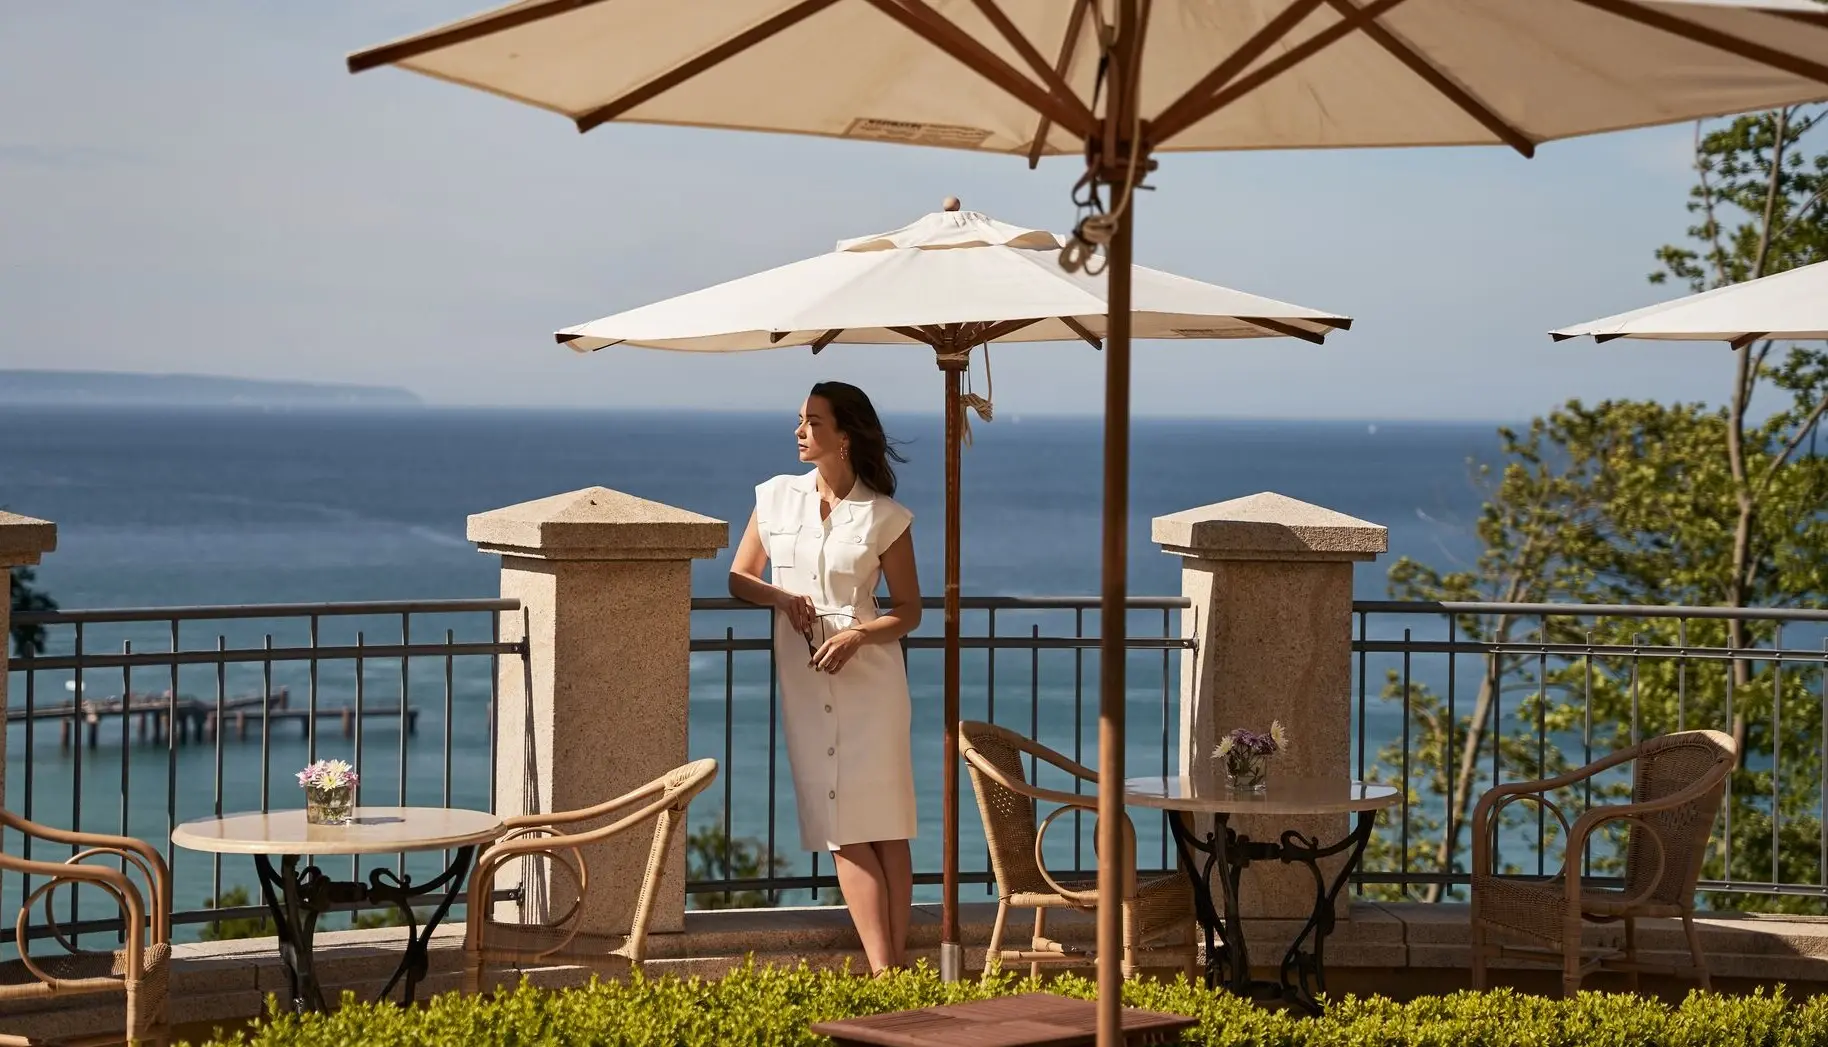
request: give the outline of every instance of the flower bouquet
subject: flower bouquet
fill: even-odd
[[[1219,743],[1214,752],[1214,758],[1223,762],[1228,782],[1233,790],[1244,792],[1260,792],[1265,789],[1269,761],[1272,756],[1287,749],[1288,743],[1285,731],[1279,721],[1273,721],[1267,734],[1244,728],[1234,729]]]
[[[354,793],[359,777],[348,762],[340,760],[319,760],[298,773],[296,777],[306,794],[306,819],[309,824],[322,825],[347,825],[353,821]]]

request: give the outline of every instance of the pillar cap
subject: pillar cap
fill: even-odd
[[[1273,492],[1264,492],[1155,518],[1152,523],[1152,537],[1168,553],[1196,559],[1219,560],[1269,560],[1354,561],[1371,560],[1388,549],[1388,528]]]
[[[714,557],[729,542],[727,522],[602,487],[590,487],[469,516],[466,536],[483,551],[536,559],[613,561],[702,559]]]
[[[0,569],[15,566],[26,566],[38,564],[42,554],[56,549],[56,525],[52,522],[20,515],[0,510]]]

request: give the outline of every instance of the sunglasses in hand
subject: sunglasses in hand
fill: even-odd
[[[853,615],[842,612],[827,612],[816,615],[810,629],[804,634],[807,644],[809,658],[814,657],[827,640],[841,632],[859,625],[858,619]]]

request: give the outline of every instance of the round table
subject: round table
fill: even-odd
[[[184,822],[171,833],[174,846],[208,853],[253,855],[265,904],[275,920],[282,962],[287,974],[295,1011],[327,1010],[315,972],[312,951],[317,919],[334,907],[376,903],[397,907],[407,922],[408,944],[400,964],[378,996],[384,998],[404,979],[403,1000],[409,1004],[428,967],[427,950],[430,935],[447,913],[462,888],[477,846],[493,841],[501,833],[502,819],[491,813],[457,809],[409,807],[357,807],[348,825],[309,825],[302,810],[233,814]],[[431,851],[455,849],[455,857],[442,874],[421,886],[385,868],[371,869],[367,882],[333,880],[312,863],[300,870],[301,858]],[[417,927],[412,901],[442,891],[442,896],[422,928]],[[276,871],[271,857],[280,858]]]
[[[1337,778],[1270,777],[1263,791],[1237,791],[1219,774],[1126,779],[1124,803],[1174,812],[1169,821],[1182,865],[1192,883],[1197,917],[1206,936],[1206,984],[1249,996],[1271,994],[1314,1014],[1321,1010],[1316,996],[1325,991],[1324,941],[1334,928],[1336,900],[1362,856],[1379,810],[1397,803],[1400,795],[1395,787]],[[1284,955],[1276,982],[1253,979],[1238,897],[1239,876],[1252,862],[1299,862],[1314,876],[1315,900],[1310,917]],[[1276,842],[1259,842],[1238,834],[1228,823],[1232,815],[1303,817],[1355,813],[1356,827],[1338,842],[1326,845],[1293,829],[1282,832]],[[1346,861],[1329,885],[1318,862],[1343,852]],[[1194,815],[1211,815],[1213,828],[1202,835],[1192,824]],[[1214,903],[1211,886],[1215,869],[1223,898],[1222,907]]]

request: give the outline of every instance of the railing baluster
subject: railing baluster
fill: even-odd
[[[1409,862],[1410,806],[1409,797],[1411,778],[1410,752],[1411,748],[1411,654],[1405,649],[1401,661],[1402,726],[1401,730],[1402,740],[1400,766],[1400,821],[1399,874],[1407,877],[1410,871]],[[1413,640],[1411,629],[1404,628],[1404,642],[1406,649]],[[1405,886],[1404,897],[1408,894]]]
[[[218,818],[224,813],[223,802],[224,745],[226,693],[227,643],[225,635],[218,634],[216,650],[221,659],[216,665],[215,707],[216,713],[213,743],[214,775],[212,814]],[[222,855],[212,853],[212,888],[210,896],[212,906],[218,906],[222,893]]]
[[[307,763],[315,762],[318,758],[317,718],[319,694],[319,662],[315,654],[319,647],[319,617],[313,614],[308,620],[308,637],[307,646],[314,652],[308,663],[307,725],[306,730],[307,752]]]
[[[733,824],[734,748],[733,738],[734,726],[733,708],[734,704],[734,627],[725,627],[724,691],[723,834],[722,877],[728,879],[734,876],[732,851],[734,837]],[[771,864],[762,874],[772,877],[774,870]]]
[[[179,665],[174,657],[169,670],[169,692],[171,709],[167,751],[167,819],[163,835],[165,840],[165,858],[168,870],[175,863],[175,845],[171,843],[171,834],[177,824],[177,747],[180,724],[178,717],[179,685]],[[170,622],[170,649],[174,656],[181,646],[180,621],[174,617]],[[182,729],[189,729],[192,725],[185,721]]]
[[[1537,674],[1538,684],[1537,707],[1537,759],[1536,778],[1548,778],[1546,727],[1548,661],[1546,648],[1539,650]],[[1546,875],[1546,823],[1547,809],[1541,804],[1535,804],[1538,824],[1537,851],[1537,876]],[[1539,643],[1546,644],[1549,640],[1547,615],[1539,618]]]
[[[1783,659],[1783,645],[1784,628],[1781,622],[1776,625],[1774,640],[1773,681],[1771,802],[1772,837],[1771,883],[1783,882],[1780,873],[1782,810],[1781,806],[1780,787],[1782,767],[1781,752],[1783,735],[1782,722],[1782,705],[1784,678]]]

